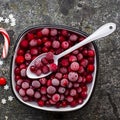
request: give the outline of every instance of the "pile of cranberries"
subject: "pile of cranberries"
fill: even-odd
[[[58,66],[57,67],[54,63],[53,57],[52,59],[53,54],[56,55],[64,51],[79,42],[80,42],[85,39],[85,37],[76,33],[64,29],[46,28],[41,28],[43,29],[38,29],[32,30],[25,34],[21,41],[20,41],[15,60],[15,66],[14,70],[16,86],[16,90],[24,101],[35,101],[40,107],[45,106],[54,106],[58,108],[61,107],[65,107],[69,106],[73,107],[79,104],[82,104],[84,100],[87,96],[87,84],[91,83],[93,79],[92,73],[94,72],[94,63],[95,51],[91,48],[91,44],[88,44],[82,47],[63,57],[59,60]],[[26,74],[26,70],[31,61],[35,59],[38,55],[42,54],[43,53],[47,53],[47,56],[40,61],[36,61],[34,65],[30,68],[36,75],[40,75],[42,73],[46,73],[51,70],[52,74],[44,78],[36,79],[32,79],[28,78]],[[50,68],[46,66],[49,62],[50,64]]]

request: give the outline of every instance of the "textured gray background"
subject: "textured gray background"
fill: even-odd
[[[12,27],[8,24],[0,23],[0,27],[5,28],[9,33],[11,37],[11,42],[9,54],[8,59],[4,60],[4,64],[0,68],[0,76],[6,76],[9,86],[10,84],[10,66],[11,56],[13,55],[12,51],[16,40],[21,31],[27,27],[33,25],[46,23],[49,24],[59,24],[71,26],[82,30],[90,34],[101,25],[107,22],[115,22],[117,25],[117,31],[108,37],[107,37],[102,41],[97,41],[96,43],[98,47],[99,55],[99,70],[98,77],[96,81],[96,86],[92,97],[87,105],[82,109],[77,111],[65,113],[55,113],[47,112],[26,107],[23,104],[19,103],[17,99],[14,99],[14,101],[10,102],[9,101],[4,105],[0,103],[0,120],[5,120],[5,116],[8,116],[8,120],[88,120],[120,120],[120,71],[119,73],[120,67],[120,9],[120,0],[0,0],[0,16],[8,16],[11,12],[16,19],[16,26]],[[2,98],[6,98],[6,100],[9,95],[13,95],[11,88],[7,91],[4,90],[3,87],[0,87],[0,102]],[[0,42],[0,51],[2,51],[2,45]]]

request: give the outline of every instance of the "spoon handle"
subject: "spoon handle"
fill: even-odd
[[[68,49],[56,56],[58,59],[66,55],[79,48],[82,46],[83,46],[88,43],[103,37],[107,36],[115,31],[116,27],[116,24],[114,23],[109,23],[105,24],[99,28],[92,34],[85,39],[79,43]]]

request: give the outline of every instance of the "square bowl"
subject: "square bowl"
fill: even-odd
[[[89,100],[92,94],[96,79],[98,67],[98,56],[97,47],[95,43],[93,42],[90,43],[90,46],[93,51],[94,49],[95,54],[94,61],[94,72],[92,73],[93,79],[91,83],[89,84],[87,84],[87,89],[88,87],[87,94],[88,94],[86,98],[86,100],[85,98],[82,104],[80,104],[76,105],[78,106],[72,107],[70,106],[66,107],[62,107],[58,108],[54,107],[48,107],[44,106],[42,107],[38,106],[38,104],[34,101],[23,101],[23,100],[19,94],[16,90],[16,89],[15,85],[16,87],[15,75],[14,70],[16,66],[15,61],[17,55],[17,51],[19,47],[20,43],[23,38],[28,32],[44,28],[51,28],[49,29],[53,28],[57,29],[62,30],[62,29],[67,30],[70,32],[72,32],[78,35],[85,37],[89,36],[84,32],[71,27],[60,25],[36,25],[38,26],[33,26],[28,28],[22,32],[19,36],[17,40],[14,48],[14,52],[11,62],[11,78],[12,88],[13,92],[18,100],[25,105],[38,109],[47,111],[64,112],[76,110],[81,108],[86,105],[86,104]]]

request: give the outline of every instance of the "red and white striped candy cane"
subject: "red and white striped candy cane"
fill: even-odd
[[[8,34],[5,29],[1,28],[0,29],[0,33],[3,35],[4,39],[4,44],[2,53],[2,57],[3,59],[7,57],[8,53],[8,51],[10,44],[10,38]]]

